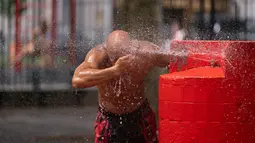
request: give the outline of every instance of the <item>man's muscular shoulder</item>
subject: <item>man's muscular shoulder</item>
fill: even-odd
[[[90,50],[86,57],[86,61],[90,63],[96,64],[97,68],[105,68],[109,66],[110,62],[104,46],[105,45],[100,44],[102,45],[98,45]]]

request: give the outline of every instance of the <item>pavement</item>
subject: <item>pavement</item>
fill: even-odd
[[[54,107],[50,106],[38,107],[18,107],[12,108],[8,106],[0,109],[0,143],[93,143],[93,126],[94,120],[96,116],[97,110],[97,91],[92,88],[86,95],[83,100],[84,104],[79,106],[74,105],[72,106],[60,106]]]
[[[46,106],[2,106],[0,109],[0,143],[93,143],[94,139],[93,126],[97,111],[97,90],[94,88],[89,88],[82,99],[83,104],[77,105],[72,101],[72,94],[62,99],[57,95],[48,97]],[[58,99],[58,102],[62,102],[61,100],[71,103],[69,105],[65,104],[55,105]],[[154,110],[158,110],[155,107]]]
[[[38,142],[53,143],[61,142],[61,143],[78,141],[92,143],[93,141],[93,125],[96,114],[97,108],[96,106],[88,106],[84,107],[80,107],[72,108],[74,107],[51,108],[42,108],[12,109],[4,109],[1,111],[0,124],[0,143],[27,143]],[[70,140],[72,136],[72,141]]]

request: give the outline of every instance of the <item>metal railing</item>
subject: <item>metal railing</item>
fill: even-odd
[[[59,84],[65,89],[71,88],[70,84],[74,68],[83,61],[86,54],[93,46],[102,42],[105,37],[112,29],[115,21],[114,17],[119,11],[118,6],[122,4],[120,0],[62,0],[58,1],[54,0],[15,0],[21,2],[20,8],[23,11],[20,16],[20,41],[21,45],[27,43],[32,37],[32,31],[39,23],[41,16],[46,19],[50,26],[47,37],[50,40],[54,40],[57,46],[52,50],[55,67],[51,68],[43,69],[37,67],[32,64],[38,62],[38,58],[33,60],[31,56],[27,56],[22,61],[21,71],[17,72],[14,67],[11,67],[10,63],[12,56],[16,54],[12,45],[15,41],[16,31],[15,18],[17,11],[13,8],[14,11],[3,11],[6,9],[0,9],[0,84],[0,90],[34,90],[49,87],[56,89],[55,85]],[[254,22],[255,17],[248,11],[243,12],[244,8],[236,4],[234,0],[225,5],[234,8],[236,12],[243,13],[247,15],[243,17],[236,15],[233,16],[230,10],[226,10],[222,13],[217,11],[217,4],[214,6],[216,10],[210,12],[206,12],[203,6],[196,7],[196,4],[191,3],[186,0],[179,1],[175,0],[164,0],[163,4],[173,5],[171,6],[160,6],[162,13],[159,17],[167,19],[172,14],[177,11],[183,12],[179,18],[181,22],[188,18],[187,28],[190,33],[189,39],[196,39],[239,40],[255,39],[255,32],[252,27]],[[209,35],[214,31],[212,29],[215,22],[219,22],[221,26],[221,32],[210,37]],[[182,9],[182,3],[195,5],[195,9],[189,17],[185,17],[190,10],[185,5]],[[74,49],[70,48],[69,43],[71,38],[75,39]],[[161,25],[169,27],[169,20],[163,20]],[[74,53],[76,62],[74,65],[69,57]],[[206,3],[201,0],[195,3]],[[75,52],[70,54],[71,50]],[[214,18],[210,20],[211,16]],[[203,30],[199,28],[204,27]]]
[[[7,91],[11,90],[18,91],[24,90],[29,91],[53,90],[64,89],[71,89],[71,84],[72,74],[75,67],[83,61],[86,54],[91,48],[102,41],[105,35],[111,31],[111,23],[112,16],[111,14],[112,0],[63,0],[59,1],[53,0],[26,0],[23,2],[22,0],[18,0],[20,3],[19,7],[24,9],[20,17],[20,33],[16,33],[15,17],[18,12],[14,10],[10,15],[5,15],[5,13],[1,12],[0,17],[0,74],[0,91]],[[15,41],[16,34],[19,34],[21,46],[27,43],[32,37],[32,31],[38,26],[41,17],[45,18],[50,28],[47,35],[47,40],[54,40],[56,47],[51,49],[54,63],[54,67],[48,68],[39,68],[38,63],[41,59],[39,57],[35,58],[29,55],[22,59],[20,72],[16,70],[18,69],[11,65],[11,61],[14,60],[12,56],[16,56],[15,47],[11,48]],[[70,57],[70,40],[75,41],[74,51],[75,59],[74,59],[76,63],[72,63],[72,59]],[[14,3],[13,7],[18,6]],[[55,39],[53,34],[56,34]]]

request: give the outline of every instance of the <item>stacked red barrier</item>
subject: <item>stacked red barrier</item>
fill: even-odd
[[[255,89],[255,44],[252,42],[230,42],[224,41],[220,42],[198,41],[181,41],[173,43],[172,47],[175,48],[181,47],[186,49],[189,53],[188,59],[191,59],[179,70],[182,72],[173,72],[176,67],[177,60],[169,66],[172,71],[171,73],[160,77],[159,100],[159,113],[160,121],[159,125],[160,137],[160,142],[175,142],[179,143],[198,142],[206,143],[209,142],[215,143],[222,142],[240,143],[241,142],[246,143],[255,142]],[[205,61],[215,60],[219,63],[218,67],[211,66],[211,62],[205,62]],[[210,50],[215,53],[219,52],[214,55],[210,55]],[[195,49],[202,46],[200,50]]]
[[[224,67],[224,62],[223,60],[225,56],[223,51],[227,48],[229,47],[230,43],[228,42],[222,42],[210,41],[212,42],[204,41],[190,41],[187,40],[183,41],[174,41],[171,45],[171,50],[174,52],[178,54],[182,54],[183,53],[188,55],[189,56],[185,58],[181,57],[177,58],[175,57],[171,57],[170,60],[171,62],[169,66],[170,72],[174,72],[181,71],[193,68],[207,66],[213,66],[211,67],[219,66]]]

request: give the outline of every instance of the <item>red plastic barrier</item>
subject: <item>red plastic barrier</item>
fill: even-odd
[[[255,42],[245,41],[187,41],[174,41],[171,45],[171,50],[176,51],[180,50],[188,52],[188,57],[185,63],[179,61],[183,61],[182,57],[174,60],[176,62],[171,62],[169,66],[171,72],[182,71],[193,68],[208,66],[214,67],[215,66],[220,66],[223,70],[225,74],[227,80],[233,80],[229,82],[242,87],[242,94],[246,96],[252,96],[255,91]],[[255,101],[253,98],[251,100]]]
[[[255,142],[255,42],[225,41],[218,42],[212,41],[178,41],[173,43],[172,48],[186,48],[187,51],[191,51],[189,55],[187,64],[181,68],[181,72],[174,72],[160,77],[159,98],[159,102],[160,134],[159,138],[161,143],[167,143],[171,142],[182,143],[196,142],[207,143],[207,142],[214,143],[224,142],[239,143],[250,143]],[[216,59],[220,66],[216,68],[208,67],[210,59]],[[210,55],[210,49],[213,54]],[[196,50],[199,46],[200,50]],[[169,67],[174,67],[173,64]],[[211,50],[216,49],[216,51]]]
[[[187,54],[188,57],[186,59],[182,57],[176,58],[177,57],[171,58],[170,57],[170,61],[172,61],[169,66],[170,72],[176,72],[198,67],[211,66],[211,67],[218,66],[224,67],[224,60],[225,56],[224,54],[224,50],[228,48],[230,44],[230,41],[221,42],[213,41],[194,41],[185,40],[181,41],[176,41],[172,42],[171,47],[172,52],[176,51],[176,53],[180,53],[180,51],[182,51],[181,53]]]
[[[224,62],[222,57],[218,56],[209,56],[211,55],[200,53],[202,54],[194,53],[190,53],[186,59],[185,58],[173,59],[173,58],[170,60],[174,62],[170,62],[169,69],[170,73],[175,72],[182,71],[198,67],[203,67],[207,66],[212,67],[224,67]]]

